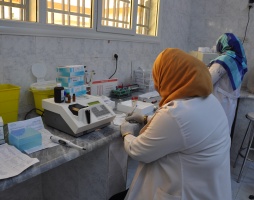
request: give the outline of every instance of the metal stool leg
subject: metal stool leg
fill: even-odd
[[[253,124],[251,120],[251,126],[250,139],[248,144],[246,153],[245,154],[243,163],[241,167],[241,168],[237,181],[239,184],[242,174],[243,168],[245,164],[247,158],[251,147],[251,145],[253,141],[254,132],[253,131]]]
[[[236,166],[236,164],[239,156],[242,150],[244,149],[243,146],[245,140],[247,135],[248,135],[248,131],[251,123],[251,121],[250,121],[247,128],[243,139],[240,147],[238,151],[238,153],[235,161],[233,167],[234,169]]]

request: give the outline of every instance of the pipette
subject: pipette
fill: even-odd
[[[86,149],[73,143],[68,140],[61,138],[57,136],[50,136],[50,139],[54,142],[65,146],[70,147],[76,148],[80,150],[86,150]]]

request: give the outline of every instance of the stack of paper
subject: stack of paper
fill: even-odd
[[[2,179],[9,178],[15,176],[19,174],[29,167],[40,161],[36,158],[31,158],[28,156],[22,153],[17,149],[13,146],[7,144],[7,143],[0,146],[0,161],[1,159],[0,168],[0,180]]]

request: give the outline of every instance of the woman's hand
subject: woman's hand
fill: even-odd
[[[124,119],[129,122],[143,124],[144,122],[144,115],[139,114],[135,113],[134,113],[130,116],[128,116]]]
[[[120,127],[120,132],[121,130],[122,137],[124,137],[129,134],[135,135],[134,134],[134,127],[137,125],[133,124],[132,124],[126,121],[127,122],[122,123]]]

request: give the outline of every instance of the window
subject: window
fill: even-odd
[[[60,36],[64,34],[75,38],[75,34],[81,37],[85,37],[90,34],[98,36],[114,34],[111,38],[130,37],[134,38],[133,36],[140,37],[151,36],[155,39],[158,35],[158,24],[159,8],[160,0],[0,0],[0,27],[4,27],[6,32],[10,28],[9,30],[14,31],[14,29],[20,27],[23,32],[28,31],[32,32],[30,28],[36,27],[36,33],[43,32],[42,36],[45,32],[57,34]]]
[[[135,35],[135,30],[133,29],[134,25],[134,18],[135,18],[134,14],[137,13],[132,10],[136,8],[135,4],[134,6],[135,1],[133,0],[102,0],[102,4],[98,5],[98,18],[97,29],[98,31],[109,32]]]
[[[47,23],[52,24],[64,25],[71,26],[76,26],[81,27],[92,28],[92,0],[47,0]]]
[[[136,33],[142,35],[146,35],[155,36],[157,35],[158,21],[158,1],[146,0],[138,0],[137,20],[136,29]]]
[[[136,1],[132,0],[102,0],[102,4],[99,5],[98,14],[100,21],[97,25],[97,30],[99,31],[129,34],[136,35],[134,34],[153,36],[157,36],[158,20],[158,10],[159,0],[140,0]]]

